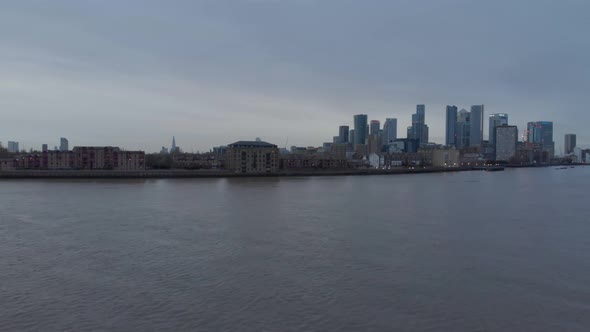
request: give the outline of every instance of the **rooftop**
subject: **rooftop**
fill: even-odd
[[[273,144],[267,142],[261,141],[240,141],[227,145],[230,147],[261,147],[276,148],[277,146]]]

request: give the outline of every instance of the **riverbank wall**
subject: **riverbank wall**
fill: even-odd
[[[103,179],[133,179],[150,178],[154,179],[163,178],[231,178],[254,177],[286,177],[309,176],[340,176],[414,174],[435,173],[467,171],[474,170],[471,168],[454,168],[432,167],[430,168],[401,168],[385,170],[369,169],[335,170],[285,170],[275,173],[233,173],[222,170],[151,170],[129,171],[105,170],[20,170],[0,171],[0,179]]]

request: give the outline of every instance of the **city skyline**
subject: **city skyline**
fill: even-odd
[[[47,3],[5,2],[0,4],[3,50],[0,54],[2,131],[1,141],[19,141],[22,147],[37,147],[63,136],[80,145],[117,145],[157,152],[175,134],[185,150],[199,150],[257,136],[281,145],[287,139],[297,146],[319,145],[332,137],[334,123],[351,126],[350,114],[370,114],[369,119],[398,118],[398,138],[411,123],[410,116],[418,103],[427,105],[430,142],[445,143],[445,105],[469,109],[469,105],[486,104],[486,113],[509,113],[510,123],[519,126],[521,134],[529,121],[554,121],[556,146],[563,147],[565,133],[576,133],[579,146],[590,143],[588,128],[590,114],[584,109],[586,92],[590,89],[590,49],[584,33],[590,28],[584,15],[590,8],[590,3],[569,1],[543,3],[535,1],[509,2],[433,1],[426,3],[381,1],[369,3],[332,1],[258,1],[202,3],[179,1],[172,6],[160,2],[144,1],[86,3],[58,0]],[[489,136],[488,129],[484,125],[484,140]],[[442,47],[453,52],[439,52]]]
[[[444,142],[427,139],[425,143],[433,143],[443,146],[450,147],[448,134],[452,132],[456,137],[456,143],[459,144],[458,148],[481,146],[484,141],[494,146],[489,130],[498,126],[505,125],[520,128],[520,126],[508,122],[508,113],[499,113],[485,114],[485,105],[470,105],[471,112],[462,107],[460,112],[457,106],[448,104],[445,108],[445,116],[446,122],[444,126],[445,136]],[[371,135],[377,134],[381,137],[388,134],[388,130],[394,131],[397,139],[415,138],[414,125],[408,126],[406,135],[399,135],[398,118],[386,118],[382,124],[380,119],[373,118],[366,114],[354,114],[352,118],[352,125],[338,125],[336,135],[331,137],[334,143],[352,143],[356,145],[354,128],[362,127],[364,131],[364,142],[360,145],[367,145]],[[559,137],[555,135],[553,120],[546,121],[527,121],[527,125],[523,127],[517,141],[528,141],[541,142],[540,138],[534,139],[535,135],[534,124],[551,124],[550,133],[554,147],[554,151],[556,155],[567,154],[567,147],[564,151],[557,144]],[[428,106],[423,104],[416,104],[416,113],[411,114],[412,122],[426,128],[426,138],[428,138]],[[467,125],[468,129],[467,138],[469,144],[462,146],[460,142],[461,138],[461,132],[460,125],[462,112],[467,112],[469,121]],[[18,151],[27,151],[31,149],[35,151],[43,150],[43,148],[24,146],[18,141],[8,141],[9,151],[11,144],[16,144]],[[55,145],[55,150],[63,151],[68,149],[68,139],[61,136],[59,147]],[[475,144],[471,142],[474,136],[471,132],[478,127],[481,132],[475,136],[482,136],[482,141]],[[220,143],[201,150],[192,148],[183,152],[207,151],[218,146],[224,146],[229,143]],[[172,135],[172,143],[170,151],[177,150],[175,135]],[[153,151],[145,151],[149,153],[161,152],[167,149],[165,143],[160,148]],[[567,145],[567,140],[569,135],[577,136],[577,134],[565,134],[562,142]],[[322,142],[306,146],[320,146],[329,141],[327,138]],[[475,124],[472,120],[474,109],[477,114]],[[455,119],[451,130],[449,126],[449,119]],[[578,148],[589,146],[584,144],[577,144]],[[346,139],[342,140],[346,128]],[[41,146],[47,146],[47,143],[42,143]],[[257,136],[254,140],[261,140]],[[0,140],[0,144],[7,145]],[[287,148],[290,146],[281,146]],[[88,144],[91,146],[96,144]]]

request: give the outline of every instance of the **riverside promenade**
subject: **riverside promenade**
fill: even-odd
[[[20,170],[0,171],[0,179],[102,179],[126,179],[149,178],[155,179],[162,178],[226,178],[249,177],[282,177],[305,176],[340,176],[363,175],[383,175],[437,173],[467,171],[474,170],[471,168],[451,168],[439,167],[417,168],[404,168],[406,167],[385,170],[373,169],[318,170],[284,170],[274,173],[234,173],[223,170],[154,170],[156,169],[133,171],[109,170]]]

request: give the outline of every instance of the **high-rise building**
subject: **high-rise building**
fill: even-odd
[[[356,144],[355,139],[355,131],[354,129],[350,129],[349,132],[349,143],[353,144],[351,145],[354,146]]]
[[[355,133],[354,142],[355,145],[362,145],[366,144],[366,140],[368,135],[367,129],[368,129],[367,119],[367,115],[365,114],[356,114],[358,115],[354,115],[354,129]]]
[[[470,140],[471,118],[471,113],[464,109],[461,109],[458,113],[457,119],[456,132],[457,139],[456,140],[456,148],[461,149],[466,148],[470,146]]]
[[[425,123],[425,105],[419,104],[416,109],[416,113],[412,115],[412,126],[408,128],[408,139],[417,139],[420,146],[427,144],[429,139],[428,134],[428,127]]]
[[[501,125],[494,128],[495,146],[495,161],[503,161],[507,162],[517,155],[516,154],[518,138],[518,130],[516,126]]]
[[[536,122],[529,122],[527,125],[527,141],[531,143],[540,143],[544,144],[546,143],[553,142],[553,123],[544,121],[538,121]]]
[[[385,121],[383,129],[383,144],[387,145],[388,144],[393,143],[397,138],[397,119],[395,118],[387,118]]]
[[[553,137],[553,122],[543,121],[539,121],[535,122],[529,122],[527,125],[527,141],[530,143],[534,143],[541,144],[544,151],[548,152],[549,158],[551,158],[554,156],[555,148]]]
[[[370,135],[379,135],[380,131],[380,121],[376,120],[371,120],[370,123]]]
[[[472,105],[470,115],[471,119],[470,124],[470,146],[475,147],[480,147],[483,142],[483,131],[484,105]]]
[[[446,106],[446,137],[445,146],[457,146],[457,128],[458,122],[457,124],[458,108],[455,106]]]
[[[381,135],[377,134],[372,134],[369,136],[368,147],[368,154],[381,152],[383,144],[382,145]]]
[[[67,138],[61,137],[60,140],[60,146],[59,150],[63,152],[68,151],[69,151],[69,142]]]
[[[576,147],[576,140],[577,138],[575,134],[566,134],[565,137],[565,154],[570,154],[574,152],[574,148]]]
[[[339,127],[339,142],[342,143],[348,143],[349,141],[349,126],[344,126],[344,125]]]
[[[489,144],[494,147],[495,141],[495,135],[496,133],[495,128],[500,126],[507,125],[508,125],[508,114],[504,113],[498,113],[494,114],[490,114],[489,117]]]
[[[7,148],[8,152],[13,153],[18,153],[19,151],[19,142],[13,141],[8,141]]]
[[[42,144],[42,152],[47,152],[48,150],[48,144]]]
[[[170,150],[170,153],[175,153],[179,152],[179,149],[176,144],[175,137],[176,136],[173,136],[172,143]]]

